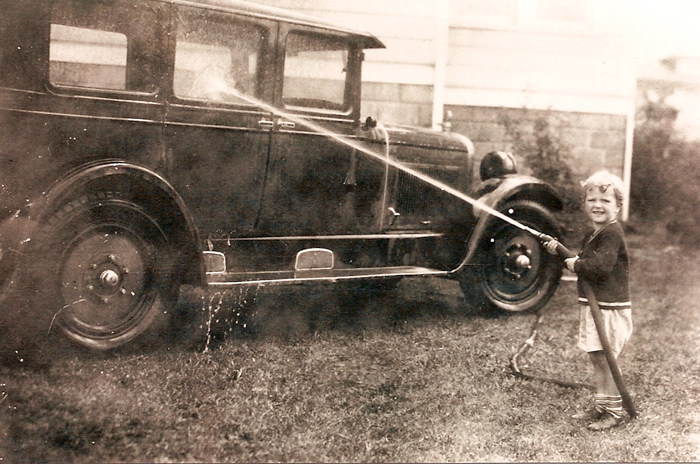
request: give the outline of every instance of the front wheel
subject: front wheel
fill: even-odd
[[[152,330],[158,330],[164,323],[177,297],[179,285],[167,236],[160,228],[155,218],[136,203],[110,192],[97,195],[86,195],[67,204],[49,219],[41,244],[39,256],[40,268],[34,267],[36,273],[41,273],[42,291],[47,296],[43,310],[53,314],[52,327],[57,328],[71,341],[88,348],[103,350],[118,348]]]
[[[548,253],[534,235],[496,218],[491,218],[492,224],[489,228],[477,256],[475,269],[469,279],[461,282],[466,298],[481,308],[503,310],[509,312],[520,312],[537,309],[547,303],[557,288],[562,274],[562,263],[557,257]],[[532,229],[554,236],[558,235],[559,226],[550,212],[538,203],[527,201],[516,201],[506,205],[500,211]]]

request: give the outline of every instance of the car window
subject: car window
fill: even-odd
[[[50,80],[52,84],[109,89],[126,90],[127,40],[125,34],[52,24],[51,29],[50,62]]]
[[[265,28],[249,21],[222,14],[213,14],[210,10],[204,13],[184,8],[178,14],[174,80],[173,84],[175,96],[182,98],[227,103],[254,103],[245,97],[258,97],[258,78],[259,62],[267,32]]]
[[[322,109],[341,110],[345,108],[345,94],[347,70],[349,51],[349,43],[338,38],[304,33],[289,33],[286,44],[283,92],[283,102],[287,106],[309,107]]]
[[[108,3],[63,0],[55,2],[52,11],[52,22],[50,30],[49,61],[49,80],[53,85],[124,91],[151,92],[156,89],[156,77],[151,68],[152,65],[134,45],[140,41],[134,37],[139,34],[142,43],[150,40],[147,33],[142,32],[142,23],[156,22],[155,13],[144,8],[140,11],[136,11],[124,2],[112,2]]]

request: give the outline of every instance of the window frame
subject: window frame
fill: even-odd
[[[132,27],[131,23],[124,28],[116,28],[119,30],[107,30],[102,28],[57,22],[54,18],[54,11],[67,3],[76,3],[76,0],[56,0],[50,3],[47,27],[46,67],[46,88],[50,93],[70,95],[84,95],[102,98],[132,99],[136,97],[140,99],[153,100],[162,94],[163,70],[162,59],[154,51],[165,48],[165,32],[167,25],[167,16],[157,2],[149,2],[139,5],[144,7],[143,10],[151,12],[152,27],[148,28]],[[79,29],[123,34],[126,38],[126,55],[125,78],[127,83],[138,61],[143,60],[141,75],[154,75],[150,90],[124,89],[73,85],[51,81],[50,69],[51,63],[50,58],[52,43],[51,29],[53,25],[62,25]],[[114,1],[124,8],[122,15],[130,18],[134,16],[132,3],[120,0]],[[114,14],[115,22],[119,16]],[[146,70],[150,67],[151,71]]]
[[[256,72],[254,76],[255,93],[254,98],[266,103],[268,92],[266,64],[269,60],[270,46],[276,42],[276,23],[263,19],[234,12],[211,9],[202,9],[185,5],[173,5],[174,11],[171,27],[169,73],[168,77],[171,101],[192,106],[204,106],[212,108],[222,108],[239,107],[252,108],[257,106],[253,103],[240,99],[233,101],[222,101],[179,95],[175,93],[176,61],[179,22],[177,18],[183,15],[192,15],[201,14],[214,15],[224,19],[224,23],[232,25],[236,22],[246,22],[263,30],[264,34],[259,43]]]
[[[296,113],[343,118],[359,118],[361,94],[361,68],[364,57],[364,49],[359,38],[343,32],[290,23],[281,23],[280,27],[277,64],[278,74],[278,82],[275,101],[278,107]],[[342,108],[337,109],[290,105],[284,104],[284,83],[287,49],[287,39],[290,34],[314,35],[345,42],[347,46],[348,55],[345,76]]]

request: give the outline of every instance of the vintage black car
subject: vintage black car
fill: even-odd
[[[474,197],[537,230],[556,236],[561,231],[551,212],[561,209],[561,201],[551,187],[534,178],[516,174],[511,155],[497,152],[485,156],[480,168],[482,182],[472,186],[474,148],[466,136],[361,120],[361,72],[364,49],[384,47],[375,36],[303,15],[235,0],[0,0],[0,238],[2,243],[0,285],[5,316],[24,304],[32,307],[16,316],[36,318],[79,345],[104,351],[129,344],[172,314],[181,285],[223,288],[238,286],[344,282],[389,286],[406,276],[436,276],[460,281],[468,301],[508,311],[521,311],[544,305],[557,286],[562,268],[530,234],[488,215],[440,187],[444,185]]]

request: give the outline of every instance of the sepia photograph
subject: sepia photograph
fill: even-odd
[[[700,269],[695,241],[700,233],[700,3],[694,0],[43,0],[0,0],[0,463],[505,462],[688,462],[700,460]]]

